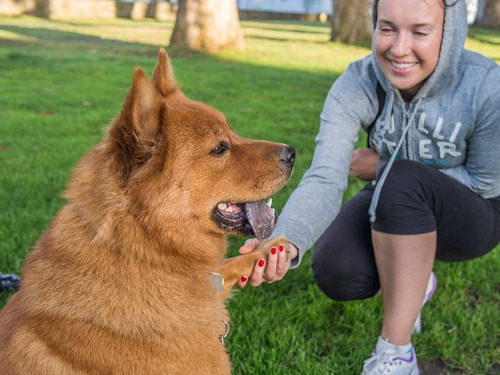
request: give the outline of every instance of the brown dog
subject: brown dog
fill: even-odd
[[[252,234],[252,229],[245,219],[244,202],[257,202],[247,205],[249,218],[262,237],[269,233],[275,218],[260,201],[278,191],[288,180],[292,171],[295,153],[293,147],[270,142],[244,139],[233,133],[222,114],[209,106],[186,98],[175,81],[166,51],[160,50],[158,63],[150,82],[140,68],[135,70],[133,83],[121,111],[110,127],[104,139],[76,167],[65,196],[68,200],[26,260],[21,287],[0,313],[0,375],[143,374],[153,375],[168,374],[230,374],[230,362],[221,339],[226,334],[228,315],[223,300],[241,276],[250,274],[256,260],[265,256],[268,248],[286,243],[279,239],[269,241],[250,254],[225,260],[227,234]],[[219,273],[225,279],[218,285],[213,283]]]

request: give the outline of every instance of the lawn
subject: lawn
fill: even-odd
[[[0,273],[20,273],[25,255],[64,202],[60,197],[74,165],[101,138],[106,127],[118,112],[131,82],[133,67],[142,66],[149,75],[156,61],[158,47],[167,45],[173,24],[153,21],[51,21],[35,18],[0,18]],[[280,209],[311,161],[323,101],[332,83],[350,62],[369,53],[369,48],[328,42],[329,28],[326,24],[306,23],[242,22],[247,45],[246,52],[224,51],[217,54],[206,54],[167,49],[184,92],[192,99],[203,101],[223,111],[234,129],[243,136],[291,143],[297,148],[297,163],[293,179],[273,200]],[[357,374],[374,346],[379,333],[382,314],[381,299],[343,303],[330,301],[316,288],[311,274],[309,253],[301,266],[280,282],[242,290],[229,302],[232,318],[231,331],[226,341],[236,374],[260,375],[303,374]],[[440,368],[447,374],[492,374],[500,372],[500,254],[496,250],[483,258],[460,264],[435,264],[439,288],[424,312],[424,332],[414,338],[420,363],[427,368]],[[475,30],[466,47],[483,53],[500,62],[500,32]],[[360,188],[361,183],[351,178],[346,200]],[[235,255],[241,239],[231,238],[230,254]],[[0,297],[0,307],[10,296],[4,292]]]

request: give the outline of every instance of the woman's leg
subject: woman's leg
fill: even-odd
[[[427,283],[435,258],[450,261],[458,261],[471,259],[484,254],[496,246],[500,236],[500,213],[499,206],[478,196],[451,178],[432,168],[410,161],[399,161],[394,163],[382,189],[377,210],[377,220],[372,226],[372,240],[382,291],[384,307],[384,322],[382,330],[382,337],[394,344],[405,345],[410,343],[413,324],[421,308]]]
[[[396,345],[406,345],[410,343],[413,325],[421,309],[429,277],[433,267],[436,245],[436,232],[413,235],[395,235],[374,231],[372,235],[376,261],[381,286],[384,309],[384,318],[381,337]]]

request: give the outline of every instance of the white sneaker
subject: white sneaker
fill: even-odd
[[[362,375],[420,375],[419,369],[417,364],[416,355],[412,345],[410,343],[409,348],[405,348],[391,344],[380,337],[376,346],[376,347],[372,353],[371,357],[364,362]]]
[[[431,273],[428,282],[424,299],[422,307],[430,300],[434,293],[436,289],[437,285],[437,278],[433,271]],[[421,312],[420,312],[414,324],[412,331],[412,333],[420,333],[422,330],[422,321]]]

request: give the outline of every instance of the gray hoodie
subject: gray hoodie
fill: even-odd
[[[333,221],[339,211],[347,184],[350,163],[355,144],[361,129],[366,130],[376,120],[370,135],[370,145],[380,154],[378,172],[384,168],[400,141],[399,151],[393,158],[414,160],[436,168],[454,178],[473,191],[485,198],[500,197],[500,67],[493,61],[483,56],[463,49],[467,31],[466,8],[464,0],[446,0],[445,19],[439,61],[434,71],[410,103],[405,103],[398,91],[392,87],[372,54],[349,65],[344,74],[337,79],[330,90],[324,104],[312,163],[284,207],[271,237],[283,235],[299,249],[299,256],[291,266],[296,267],[303,255],[315,242]],[[376,92],[377,81],[386,93],[384,103],[379,103]],[[383,108],[378,117],[380,104]]]

